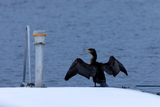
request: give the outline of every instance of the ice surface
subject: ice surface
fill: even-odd
[[[138,91],[126,89],[114,88],[105,88],[85,87],[86,88],[78,87],[66,87],[60,88],[56,87],[58,88],[0,88],[0,93],[1,97],[0,98],[0,107],[160,107],[160,97],[156,95],[145,93]]]

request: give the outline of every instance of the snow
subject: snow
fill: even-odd
[[[96,87],[98,88],[92,87],[56,87],[52,88],[0,88],[0,96],[1,94],[0,101],[0,107],[152,107],[150,106],[156,107],[160,107],[160,97],[157,95],[142,92],[135,90],[116,88],[110,88],[112,87],[106,88],[102,88]]]

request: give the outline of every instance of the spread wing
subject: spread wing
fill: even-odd
[[[95,76],[96,72],[96,68],[93,67],[93,66],[86,63],[82,60],[79,58],[77,58],[72,64],[67,73],[65,77],[66,82],[68,79],[69,81],[69,79],[77,74],[79,74],[89,79],[90,77]]]
[[[127,71],[123,65],[123,64],[118,61],[117,59],[112,56],[111,56],[108,62],[103,64],[101,64],[101,69],[105,71],[107,74],[112,75],[115,77],[120,71],[121,71],[127,75],[128,75]]]

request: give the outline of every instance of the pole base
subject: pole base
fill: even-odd
[[[20,87],[34,87],[36,85],[33,83],[26,83],[22,82],[20,85]]]

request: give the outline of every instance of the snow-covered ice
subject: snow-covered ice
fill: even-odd
[[[160,107],[160,97],[157,95],[142,92],[135,90],[126,89],[114,88],[110,88],[112,87],[107,88],[83,87],[55,87],[53,88],[0,88],[0,107],[152,107]]]

